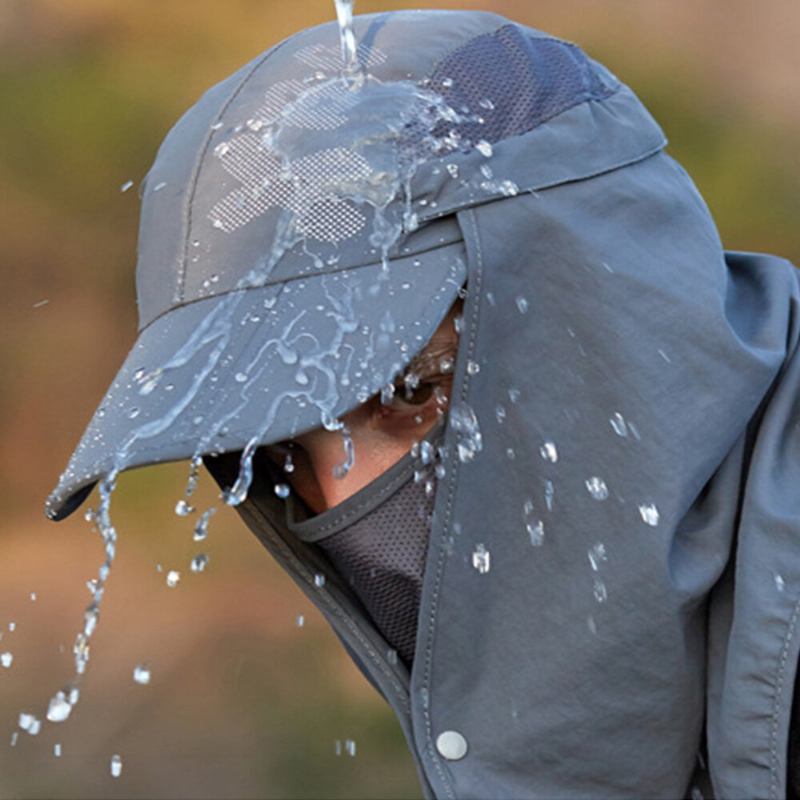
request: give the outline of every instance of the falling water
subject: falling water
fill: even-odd
[[[339,27],[340,42],[344,71],[345,75],[355,75],[359,70],[356,38],[353,29],[353,20],[354,0],[334,0],[337,19]]]
[[[92,600],[84,612],[84,625],[76,636],[73,647],[75,673],[72,679],[63,689],[56,692],[50,700],[46,716],[49,722],[63,722],[69,717],[80,696],[79,685],[88,663],[90,654],[90,640],[96,628],[99,617],[101,602],[116,552],[117,533],[111,521],[110,514],[111,496],[115,487],[118,470],[112,470],[99,484],[100,503],[97,510],[86,512],[87,520],[94,523],[103,540],[105,558],[98,571],[98,576],[87,584],[92,594]]]

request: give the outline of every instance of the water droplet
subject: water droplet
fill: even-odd
[[[54,756],[58,758],[59,757],[61,757],[62,753],[62,747],[60,743],[54,743],[53,750]]]
[[[302,614],[298,614],[295,619],[295,623],[297,627],[303,627],[305,622],[304,615]]]
[[[506,457],[510,460],[514,460],[515,458],[515,453],[514,449],[510,447],[506,449]]]
[[[446,168],[451,177],[454,179],[458,178],[459,172],[458,164],[450,163],[446,165]]]
[[[495,413],[496,417],[498,423],[501,424],[505,421],[506,417],[506,411],[504,407],[500,404],[498,404],[495,409]]]
[[[528,311],[529,305],[528,300],[522,296],[518,296],[516,299],[516,305],[520,313],[524,314]]]
[[[396,650],[391,648],[387,651],[386,656],[388,663],[392,665],[396,665],[398,661],[398,654]]]
[[[134,183],[134,181],[133,180],[129,180],[125,182],[120,186],[120,191],[123,193],[128,191],[129,189],[133,187]]]
[[[541,546],[544,541],[544,526],[543,521],[539,519],[534,522],[530,522],[526,524],[526,530],[529,536],[530,542],[532,546]]]
[[[24,712],[21,712],[18,721],[19,728],[27,732],[31,735],[34,736],[38,734],[41,728],[41,722],[35,715]]]
[[[169,588],[174,588],[179,583],[180,579],[180,572],[176,570],[170,570],[167,574],[166,579],[166,583]]]
[[[785,588],[785,581],[783,577],[779,574],[775,574],[774,579],[775,586],[778,592],[783,592]]]
[[[546,441],[540,448],[540,454],[543,459],[550,462],[555,463],[558,461],[558,452],[555,443],[551,441]]]
[[[110,772],[112,777],[116,778],[120,777],[122,770],[123,763],[120,755],[114,754],[111,759],[110,764]]]
[[[511,402],[515,404],[519,401],[521,394],[520,390],[511,387],[508,391],[508,395]]]
[[[490,553],[488,552],[483,544],[478,544],[472,554],[472,566],[481,574],[487,573],[490,569]]]
[[[659,513],[655,505],[651,503],[652,504],[643,504],[638,507],[642,520],[647,524],[653,526],[658,525],[659,519]]]
[[[47,719],[52,722],[60,722],[64,721],[70,716],[72,709],[72,705],[69,701],[64,691],[58,691],[50,700],[47,713]]]
[[[585,481],[586,488],[594,499],[601,501],[607,499],[609,492],[605,483],[599,476],[593,476]]]
[[[345,741],[345,749],[347,753],[350,757],[355,757],[356,753],[356,742],[350,738]]]
[[[134,667],[133,674],[133,679],[135,683],[142,685],[149,685],[151,678],[151,669],[147,666],[142,664],[138,664]]]
[[[229,152],[230,148],[230,144],[227,142],[220,142],[214,149],[214,153],[218,158],[222,158]]]
[[[480,371],[480,365],[475,361],[470,360],[467,364],[467,373],[472,376],[478,374]]]
[[[597,635],[597,627],[594,618],[590,615],[587,619],[587,625],[589,630],[593,635]]]
[[[483,156],[488,158],[492,156],[493,152],[493,147],[487,140],[481,140],[476,143],[476,148]]]
[[[325,584],[325,575],[321,573],[316,573],[314,576],[314,582],[315,586],[319,587],[323,587]]]
[[[7,669],[11,667],[13,660],[13,654],[7,651],[0,654],[0,665]]]
[[[245,373],[241,372],[237,372],[234,377],[235,381],[239,383],[243,383],[247,381],[247,376]]]
[[[488,98],[483,98],[479,103],[479,107],[489,110],[493,110],[495,107],[494,103]]]
[[[181,517],[185,517],[194,512],[195,508],[193,507],[183,499],[181,499],[176,503],[175,510],[175,514]]]
[[[554,486],[552,480],[546,480],[545,485],[545,500],[548,511],[552,511],[553,506]]]
[[[284,483],[279,483],[274,486],[274,491],[277,496],[282,499],[286,499],[290,493],[290,488],[288,484]]]
[[[627,428],[626,423],[623,417],[619,412],[616,412],[609,420],[610,423],[615,433],[622,437],[627,437]]]
[[[599,579],[594,579],[593,592],[595,600],[599,603],[605,602],[607,598],[607,590],[604,582]]]
[[[470,406],[465,403],[461,402],[451,407],[449,415],[449,423],[456,436],[457,456],[462,463],[471,462],[482,449],[482,437],[476,416]]]
[[[590,562],[591,567],[593,571],[598,571],[601,564],[607,560],[607,556],[605,546],[603,543],[596,543],[587,551],[587,555]]]
[[[502,180],[497,186],[501,194],[507,197],[516,196],[519,192],[519,188],[517,184],[510,180]]]
[[[37,600],[37,593],[35,592],[31,592],[30,594],[30,598],[31,602],[36,602]]]
[[[193,533],[193,541],[200,541],[205,540],[208,534],[208,527],[210,518],[216,512],[216,508],[212,507],[203,513],[195,526]]]
[[[199,573],[205,570],[209,561],[209,555],[200,553],[193,557],[190,563],[190,568],[193,573]]]

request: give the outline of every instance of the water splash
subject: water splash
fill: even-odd
[[[327,199],[372,211],[371,243],[379,249],[381,261],[388,269],[390,252],[404,234],[420,224],[411,208],[411,180],[422,162],[470,147],[470,143],[450,135],[456,123],[475,120],[467,111],[451,109],[439,95],[410,81],[382,82],[360,71],[358,48],[352,26],[353,0],[335,0],[342,41],[343,75],[324,75],[310,83],[271,120],[254,119],[247,127],[280,163],[287,183],[299,185],[314,153],[304,149],[307,137],[296,137],[298,123],[321,110],[340,121],[336,136],[347,146],[335,150],[329,170],[316,170],[314,187],[298,190],[280,215],[267,254],[226,295],[220,295],[214,308],[165,362],[139,372],[135,378],[141,398],[176,387],[166,381],[170,372],[194,364],[192,380],[161,416],[135,426],[115,454],[113,468],[100,483],[100,504],[91,518],[103,540],[105,558],[89,588],[93,599],[84,613],[84,625],[73,643],[76,677],[52,697],[48,717],[57,722],[67,718],[79,697],[78,682],[88,666],[91,639],[99,619],[100,605],[116,550],[117,533],[108,514],[117,474],[128,466],[135,444],[158,437],[175,423],[225,364],[224,359],[237,327],[238,316],[248,289],[263,286],[284,254],[299,243],[313,257],[306,245],[310,237],[308,211]],[[350,289],[337,295],[326,283],[327,317],[336,324],[330,339],[300,353],[293,327],[303,313],[263,345],[249,364],[237,365],[234,381],[239,401],[225,414],[204,427],[193,456],[185,495],[188,499],[195,490],[203,453],[215,452],[216,438],[253,399],[258,380],[269,369],[269,356],[277,353],[285,364],[297,363],[297,386],[280,393],[265,410],[263,419],[241,454],[238,477],[222,498],[233,507],[245,501],[253,478],[253,457],[260,442],[264,440],[285,400],[301,401],[317,407],[321,422],[332,417],[340,401],[339,380],[329,361],[342,355],[344,338],[360,326]],[[471,461],[482,448],[481,433],[473,411],[465,404],[456,404],[449,414],[456,434],[459,461]],[[198,541],[205,539],[212,508],[205,512],[195,526],[193,538]],[[235,155],[232,141],[217,143],[216,156],[224,161]],[[343,474],[352,466],[354,453],[345,431]],[[145,417],[145,399],[128,409],[129,418],[138,422]],[[186,499],[177,502],[175,512],[184,517],[195,511]],[[167,587],[177,587],[181,573],[171,569],[166,576]],[[492,146],[479,142],[479,149],[488,158]],[[447,170],[456,177],[459,168],[452,163]],[[517,400],[516,390],[508,390],[512,404]],[[160,182],[151,189],[159,192],[167,183]],[[317,575],[316,586],[324,585],[324,576]],[[403,208],[400,214],[391,213],[396,204]],[[196,427],[206,421],[196,416]]]

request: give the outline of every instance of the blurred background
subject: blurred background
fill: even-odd
[[[191,574],[191,522],[172,513],[188,476],[185,463],[133,471],[122,478],[112,506],[120,541],[80,702],[69,721],[11,741],[20,710],[44,716],[49,698],[72,674],[71,646],[89,596],[85,584],[102,561],[101,541],[79,514],[58,525],[45,521],[41,507],[91,414],[135,338],[134,272],[138,203],[135,189],[119,192],[127,180],[139,184],[168,128],[202,92],[281,38],[335,16],[330,0],[0,0],[0,452],[0,653],[10,653],[0,663],[0,798],[413,798],[421,796],[410,756],[392,714],[348,660],[319,614],[279,569],[229,508],[212,518],[207,572]],[[634,88],[666,131],[670,151],[692,175],[713,212],[727,248],[774,252],[800,264],[800,5],[794,0],[705,0],[537,0],[415,3],[357,0],[357,13],[414,7],[487,8],[576,42]],[[131,672],[141,662],[152,668],[150,685],[135,684]],[[108,769],[113,753],[123,757],[122,775],[115,780]],[[164,579],[168,569],[181,570],[181,583],[170,589]],[[206,479],[200,507],[215,503],[215,493]],[[353,757],[343,746],[348,738],[356,743]]]

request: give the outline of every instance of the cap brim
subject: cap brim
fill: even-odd
[[[242,449],[255,438],[263,445],[286,439],[343,415],[393,380],[429,339],[450,308],[467,276],[462,242],[454,243],[408,257],[393,259],[386,271],[380,263],[298,278],[256,288],[237,290],[177,307],[156,319],[141,333],[86,430],[45,507],[48,517],[61,520],[78,508],[99,479],[112,471]]]

